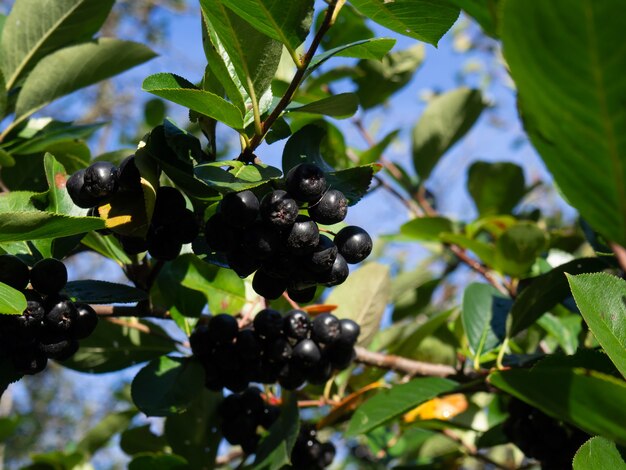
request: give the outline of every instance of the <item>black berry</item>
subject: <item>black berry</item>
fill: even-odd
[[[246,361],[254,361],[259,359],[261,354],[261,345],[254,332],[249,329],[238,331],[236,342],[237,353]]]
[[[327,271],[331,269],[338,253],[337,247],[331,239],[320,233],[317,245],[315,247],[312,253],[304,258],[304,265],[308,270],[319,273]]]
[[[344,220],[347,214],[348,206],[348,202],[345,196],[341,191],[334,189],[330,189],[324,193],[322,197],[317,201],[309,206],[308,213],[311,218],[318,223],[326,225],[330,225],[338,223]]]
[[[122,246],[123,249],[127,254],[134,255],[142,253],[148,250],[148,244],[146,239],[138,237],[119,235],[115,235]]]
[[[311,322],[307,313],[301,310],[292,310],[284,317],[283,324],[283,330],[285,335],[291,339],[300,340],[308,338],[311,328]]]
[[[231,269],[233,269],[241,278],[245,278],[261,267],[261,261],[254,258],[245,253],[242,248],[238,248],[233,251],[228,252],[226,255],[226,259]]]
[[[262,219],[267,222],[280,229],[284,229],[290,227],[295,222],[298,215],[299,208],[297,202],[286,192],[282,190],[276,190],[265,195],[261,201],[260,210]]]
[[[0,282],[8,285],[18,290],[22,290],[25,289],[29,282],[30,275],[28,266],[16,256],[5,254],[0,256]]]
[[[321,352],[317,344],[313,340],[305,339],[296,344],[293,350],[292,356],[294,363],[305,368],[309,368],[314,366],[320,362],[321,358]]]
[[[258,269],[254,275],[252,283],[253,288],[257,294],[268,299],[275,300],[279,298],[287,288],[287,279],[272,277],[262,269]]]
[[[243,245],[248,254],[258,259],[264,260],[270,258],[277,250],[280,245],[280,233],[273,227],[259,221],[246,230],[243,236]]]
[[[316,286],[312,285],[314,286],[298,288],[300,287],[288,287],[287,292],[288,296],[294,301],[300,303],[308,303],[312,301],[315,297],[317,290]]]
[[[155,259],[165,261],[170,261],[175,259],[179,255],[182,248],[182,243],[177,236],[174,227],[168,226],[156,226],[150,231],[147,238],[148,253]]]
[[[325,351],[329,360],[330,360],[332,367],[339,370],[343,370],[349,366],[354,359],[356,354],[352,346],[339,343],[335,343],[330,345],[329,345]]]
[[[184,244],[193,242],[199,234],[199,226],[194,213],[190,209],[185,209],[176,216],[173,222],[177,229],[178,240]]]
[[[226,222],[227,216],[218,212],[208,219],[205,226],[205,238],[210,248],[215,251],[229,251],[235,247],[238,243],[238,232]]]
[[[357,323],[350,319],[340,319],[340,327],[341,331],[339,336],[337,340],[338,343],[345,344],[353,347],[357,340],[360,333],[360,327]]]
[[[58,293],[66,285],[68,276],[66,267],[62,262],[54,258],[47,258],[39,261],[34,265],[30,273],[31,284],[34,289],[40,293],[46,295],[50,295]]]
[[[61,361],[68,359],[75,354],[79,347],[78,341],[61,334],[52,334],[42,337],[39,346],[39,350],[49,358]]]
[[[231,343],[237,335],[238,331],[238,325],[237,321],[233,316],[226,314],[219,314],[211,318],[208,328],[208,339],[211,343],[220,344]]]
[[[255,317],[253,321],[254,330],[257,335],[263,338],[270,340],[274,339],[280,336],[282,329],[283,319],[281,315],[278,311],[270,309],[263,309]]]
[[[289,360],[292,356],[292,348],[289,342],[283,337],[279,337],[270,343],[266,351],[267,358],[272,362],[277,363],[283,363]]]
[[[339,338],[341,331],[341,325],[337,317],[329,313],[322,313],[313,319],[312,326],[312,338],[316,341],[322,344],[330,344],[334,342]]]
[[[77,311],[78,315],[72,327],[72,336],[76,339],[84,339],[91,335],[95,329],[98,323],[98,317],[96,312],[90,305],[82,303],[74,303],[75,307]]]
[[[95,197],[87,191],[84,183],[85,169],[79,170],[69,177],[66,183],[66,188],[70,197],[75,205],[82,208],[88,208],[96,206],[103,202],[103,198]]]
[[[317,165],[310,163],[301,163],[290,170],[287,175],[286,180],[287,191],[297,200],[309,202],[314,201],[322,195],[326,188],[326,179],[323,171]]]
[[[209,356],[212,352],[215,345],[210,338],[209,333],[209,329],[208,325],[203,324],[201,325],[197,325],[193,332],[191,333],[190,338],[190,344],[193,354],[199,357],[204,357]]]
[[[179,190],[175,188],[166,186],[162,186],[157,189],[154,209],[152,219],[153,223],[161,224],[165,223],[173,217],[177,217],[179,213],[186,209],[186,205],[185,198]]]
[[[348,226],[339,231],[335,237],[334,241],[338,248],[339,252],[345,259],[347,263],[354,264],[363,261],[372,252],[372,240],[368,233],[362,228],[355,226]]]
[[[319,274],[318,279],[320,283],[324,284],[329,287],[341,284],[346,280],[349,274],[349,268],[347,262],[341,254],[337,254],[337,255],[331,269]]]
[[[220,211],[225,214],[227,223],[233,227],[242,228],[250,226],[256,219],[259,213],[259,202],[255,194],[248,190],[240,192],[227,194],[222,200],[220,204]]]
[[[298,388],[303,385],[306,379],[305,378],[303,370],[292,363],[288,362],[281,368],[278,374],[278,383],[284,388],[288,390],[294,390]]]
[[[92,196],[98,198],[107,198],[115,193],[118,188],[118,168],[110,162],[100,161],[92,164],[85,170],[84,177],[84,186],[86,191]]]
[[[17,373],[25,375],[34,375],[44,370],[47,364],[47,358],[44,353],[37,349],[31,348],[23,349],[17,354],[13,356],[13,364]]]
[[[127,157],[120,163],[118,171],[118,183],[119,187],[117,191],[121,191],[138,193],[142,191],[141,184],[141,175],[137,167],[134,154]]]
[[[285,244],[288,250],[295,254],[303,254],[313,252],[319,241],[319,230],[317,224],[312,220],[309,217],[300,215],[298,217],[286,236],[286,240]]]
[[[55,296],[55,299],[51,299],[49,308],[45,315],[44,320],[46,327],[51,331],[65,332],[66,333],[72,330],[78,319],[79,313],[72,301],[62,296]]]

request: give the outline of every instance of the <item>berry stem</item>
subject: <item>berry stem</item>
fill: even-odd
[[[291,299],[286,291],[281,294],[294,310],[295,309],[300,310],[300,305],[296,302]]]

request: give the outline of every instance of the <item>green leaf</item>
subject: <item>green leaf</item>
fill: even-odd
[[[163,436],[158,436],[150,430],[151,424],[144,425],[127,429],[121,433],[120,442],[120,447],[126,454],[131,455],[148,452],[159,452],[163,450],[167,444],[167,442]]]
[[[453,224],[451,220],[442,216],[433,216],[431,217],[422,217],[416,218],[405,223],[400,228],[400,233],[412,239],[422,241],[439,241],[439,238],[442,233],[453,231]]]
[[[477,120],[485,107],[481,91],[462,87],[447,92],[437,96],[430,101],[413,129],[413,161],[415,169],[422,180],[426,180],[442,156],[460,139],[468,132]]]
[[[77,449],[89,456],[92,455],[107,444],[115,435],[127,429],[130,424],[133,417],[137,414],[136,410],[128,410],[109,414],[100,420],[97,425],[88,431],[77,444]]]
[[[160,73],[149,76],[145,79],[142,86],[143,90],[168,100],[189,108],[199,113],[217,120],[235,129],[240,130],[244,128],[243,117],[239,109],[234,105],[221,97],[210,92],[201,90],[196,87],[190,82],[183,78],[174,74],[168,73]]]
[[[148,453],[136,455],[128,465],[128,470],[188,470],[192,468],[184,458],[180,456],[171,454],[154,454]]]
[[[0,212],[0,243],[20,241],[28,241],[38,239],[63,237],[73,235],[104,228],[104,222],[102,219],[93,217],[72,217],[40,211],[18,212],[8,211],[6,212]]]
[[[24,155],[48,151],[54,144],[66,143],[86,139],[92,136],[104,124],[74,125],[69,122],[54,121],[48,118],[35,118],[27,121],[25,128],[18,136],[16,143],[7,148],[11,154],[18,155]]]
[[[14,416],[10,417],[4,417],[0,418],[0,440],[4,442],[16,431],[21,421],[20,416]]]
[[[355,69],[355,76],[353,80],[357,86],[357,92],[362,108],[366,110],[382,104],[395,93],[407,85],[417,70],[423,62],[425,53],[423,44],[417,44],[407,49],[389,53],[380,60],[360,60]]]
[[[362,163],[372,163],[378,161],[391,143],[395,140],[398,135],[400,131],[398,130],[394,130],[389,133],[382,139],[377,143],[368,149],[364,151],[359,153],[359,161]]]
[[[493,244],[484,242],[467,236],[463,234],[450,233],[444,232],[445,233],[440,233],[439,238],[441,242],[456,244],[463,248],[472,251],[484,263],[489,266],[493,266],[494,262],[494,248]]]
[[[296,56],[296,50],[304,41],[309,31],[312,21],[314,0],[294,0],[287,3],[281,0],[221,0],[225,5],[265,35],[279,41],[287,47],[292,56]]]
[[[512,304],[512,300],[502,294],[495,288],[488,284],[472,283],[465,288],[463,296],[463,308],[461,317],[464,330],[467,336],[469,345],[475,357],[479,357],[483,354],[491,351],[501,344],[505,337],[506,327],[506,319]]]
[[[430,378],[418,378],[404,384],[396,385],[389,389],[383,390],[357,408],[349,423],[345,436],[352,437],[364,434],[403,414],[422,403],[444,393],[454,390],[458,384],[450,380],[432,377]]]
[[[271,180],[280,178],[283,175],[279,169],[263,164],[249,164],[239,161],[232,160],[230,161],[221,161],[202,164],[195,167],[195,173],[197,177],[208,185],[222,192],[237,192],[256,187],[261,185]],[[225,170],[223,167],[229,167]]]
[[[127,303],[139,302],[147,299],[147,293],[137,288],[127,285],[97,280],[79,280],[68,282],[62,291],[75,301],[96,304]]]
[[[352,43],[339,46],[314,56],[307,69],[306,76],[309,75],[322,64],[333,56],[375,60],[381,60],[392,49],[396,42],[396,39],[384,38],[373,38],[356,41]]]
[[[351,0],[351,4],[360,12],[377,23],[392,30],[397,33],[437,46],[438,41],[450,28],[454,23],[459,15],[459,9],[446,2],[434,0],[397,0],[390,2],[383,0]]]
[[[167,110],[167,106],[163,100],[156,98],[154,98],[147,101],[144,105],[144,120],[146,124],[150,127],[155,127],[163,122],[166,117]]]
[[[288,107],[286,111],[293,112],[301,112],[331,116],[339,119],[349,117],[355,114],[358,108],[358,98],[356,94],[352,93],[341,93],[310,103],[303,105],[293,105]]]
[[[581,319],[578,315],[571,315],[563,317],[558,317],[548,312],[540,317],[537,323],[540,326],[553,337],[566,354],[574,354],[579,346],[579,342],[578,338],[582,330]]]
[[[339,306],[333,313],[340,318],[348,318],[357,322],[361,328],[358,344],[366,347],[372,340],[374,335],[380,328],[380,321],[390,299],[391,289],[389,267],[378,263],[368,263],[355,272],[351,274],[347,280],[339,286],[335,287],[326,300],[325,303]]]
[[[138,372],[132,383],[131,392],[134,404],[144,413],[149,416],[169,416],[175,413],[181,413],[188,409],[196,396],[203,391],[204,381],[204,369],[197,359],[163,356],[152,361]]]
[[[15,161],[12,155],[5,150],[4,149],[0,149],[0,167],[10,167],[14,166],[16,162]]]
[[[593,273],[567,277],[573,295],[577,305],[590,330],[621,373],[626,377],[626,281],[606,273]]]
[[[209,39],[219,52],[222,48],[229,59],[224,61],[232,66],[236,76],[249,95],[255,97],[258,102],[268,89],[279,64],[282,51],[282,46],[281,42],[271,38],[260,32],[225,6],[222,0],[201,0],[200,4],[207,28]]]
[[[377,163],[334,171],[332,171],[326,174],[327,181],[330,186],[341,191],[346,197],[350,206],[356,204],[367,192],[371,183],[373,176],[381,169],[381,165]]]
[[[569,296],[570,292],[565,273],[576,274],[601,271],[609,266],[607,262],[600,258],[580,258],[559,266],[546,273],[531,279],[531,284],[519,292],[512,307],[507,335],[511,338],[530,326],[541,316]]]
[[[17,99],[15,113],[16,117],[13,126],[33,113],[56,99],[69,94],[79,89],[109,78],[155,57],[155,53],[145,46],[134,42],[108,38],[101,38],[93,41],[63,48],[43,58],[34,68],[25,81]]]
[[[63,166],[51,154],[47,153],[44,156],[44,170],[49,189],[46,194],[47,198],[47,204],[44,209],[49,212],[73,216],[85,216],[85,210],[80,208],[74,204],[65,186],[68,176]]]
[[[499,162],[493,163],[478,161],[471,165],[468,171],[468,179],[467,183],[468,191],[473,199],[481,217],[490,215],[509,214],[525,194],[525,182],[523,170],[520,166],[507,162]]]
[[[506,230],[497,240],[494,263],[497,269],[511,276],[518,277],[524,275],[534,263],[536,258],[546,247],[547,241],[545,232],[539,228],[536,224],[529,222],[520,222]]]
[[[278,470],[291,463],[291,453],[297,438],[300,425],[299,418],[299,412],[297,402],[297,396],[292,393],[286,393],[279,417],[276,421],[270,428],[268,433],[261,441],[259,445],[254,463],[252,468],[255,470],[267,469],[272,470]]]
[[[21,314],[27,307],[26,299],[23,293],[6,284],[0,282],[0,314]]]
[[[626,134],[622,131],[626,125],[626,118],[622,104],[626,96],[626,83],[620,78],[626,68],[626,55],[613,45],[623,37],[623,23],[616,13],[623,6],[620,0],[596,2],[588,0],[557,0],[546,2],[528,2],[524,0],[503,1],[501,32],[505,57],[518,92],[518,104],[528,135],[544,161],[560,190],[568,201],[592,227],[610,240],[626,246]]]
[[[592,470],[601,469],[626,470],[626,463],[620,452],[616,447],[615,443],[599,436],[595,436],[588,440],[584,445],[579,448],[574,457],[573,462],[573,470]]]
[[[175,344],[159,326],[141,320],[138,324],[149,328],[152,334],[133,328],[113,323],[102,319],[92,334],[87,338],[80,341],[80,348],[74,356],[63,362],[63,366],[83,372],[92,373],[104,373],[116,371],[159,357],[175,350]]]
[[[432,339],[432,336],[437,336],[436,332],[442,327],[457,310],[455,309],[450,309],[445,311],[432,315],[427,321],[420,325],[412,332],[408,335],[400,340],[396,341],[389,345],[388,351],[391,354],[409,358],[414,358],[420,353],[420,349],[424,340]]]
[[[467,14],[475,19],[480,25],[485,33],[497,39],[498,16],[500,0],[447,0],[452,4],[464,10]]]
[[[90,248],[100,254],[115,261],[120,265],[128,264],[132,264],[132,260],[125,252],[118,241],[113,237],[100,235],[96,232],[89,232],[81,241],[82,244]]]
[[[514,370],[493,372],[489,377],[489,382],[496,387],[539,409],[550,416],[570,423],[591,434],[599,434],[622,445],[626,444],[626,429],[623,425],[626,420],[626,382],[595,371],[579,368],[570,368],[536,367],[532,370]]]
[[[214,462],[217,454],[221,436],[219,423],[218,407],[220,403],[222,394],[204,389],[191,403],[187,410],[182,413],[170,416],[165,420],[164,435],[173,452],[185,458],[192,468],[204,468],[208,462]]]
[[[56,0],[52,2],[41,0],[20,0],[15,3],[4,24],[1,43],[2,69],[6,79],[6,88],[9,90],[15,87],[23,76],[32,69],[42,59],[61,47],[90,39],[101,27],[114,4],[114,0]]]

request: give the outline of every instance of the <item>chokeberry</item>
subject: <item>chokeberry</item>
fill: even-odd
[[[238,228],[244,228],[250,226],[256,219],[259,213],[259,201],[255,194],[249,190],[239,192],[226,194],[220,203],[220,209],[226,216],[226,221],[232,226]]]
[[[232,316],[228,314],[219,314],[211,318],[208,329],[208,340],[212,343],[219,344],[232,343],[238,332],[238,324],[236,319]]]
[[[75,205],[82,208],[88,208],[96,206],[103,202],[103,198],[96,197],[88,192],[84,183],[85,169],[80,169],[68,178],[66,182],[66,188],[70,197]]]
[[[254,361],[259,359],[261,354],[261,345],[254,332],[250,329],[245,329],[238,332],[235,344],[239,355],[246,361]]]
[[[265,195],[261,201],[260,210],[262,219],[272,225],[280,229],[285,229],[291,226],[295,222],[298,215],[299,208],[297,202],[286,192],[282,190],[276,190]]]
[[[339,343],[335,343],[330,345],[326,348],[325,352],[334,369],[343,370],[349,366],[355,358],[356,354],[354,349],[352,346]]]
[[[39,350],[49,358],[61,361],[68,359],[75,354],[79,347],[78,341],[61,334],[49,334],[42,337],[39,344]]]
[[[330,344],[334,342],[339,338],[341,331],[341,325],[337,317],[329,313],[322,313],[313,319],[312,324],[312,339],[322,344]]]
[[[308,270],[319,273],[325,272],[332,268],[334,262],[337,256],[338,251],[337,247],[333,241],[325,235],[321,234],[319,236],[318,242],[311,254],[304,257],[304,265]]]
[[[119,191],[133,192],[137,193],[142,191],[141,182],[141,175],[137,167],[134,154],[127,157],[120,163],[118,171],[118,179]]]
[[[98,322],[98,316],[95,310],[90,305],[83,303],[74,303],[75,307],[78,313],[78,316],[72,328],[72,336],[76,339],[84,339],[91,335],[97,326]]]
[[[176,226],[178,239],[184,244],[191,243],[195,240],[199,233],[199,226],[194,213],[190,209],[185,209],[177,214],[172,222]]]
[[[362,228],[355,226],[348,226],[339,231],[335,237],[334,241],[338,248],[339,253],[343,256],[347,263],[354,264],[363,261],[372,252],[372,240],[368,233]]]
[[[34,375],[44,370],[47,364],[48,359],[44,353],[34,348],[27,348],[14,355],[12,359],[14,367],[17,373],[25,375]]]
[[[286,180],[287,191],[297,200],[309,202],[314,201],[320,197],[326,188],[326,179],[323,171],[317,165],[310,163],[301,163],[294,167],[287,173]]]
[[[142,253],[148,250],[148,244],[146,239],[138,237],[121,235],[116,235],[116,237],[122,246],[122,248],[127,254],[134,255]]]
[[[218,411],[219,415],[224,421],[228,421],[234,419],[239,415],[244,413],[244,404],[241,395],[236,394],[232,394],[227,396],[222,400],[218,406]]]
[[[292,356],[294,363],[305,368],[309,368],[314,366],[320,362],[321,358],[321,352],[317,344],[312,339],[302,339],[293,349]]]
[[[346,261],[342,255],[338,253],[333,263],[332,267],[328,270],[319,274],[318,281],[323,284],[330,287],[343,283],[348,277],[349,273],[349,269],[348,265]]]
[[[208,219],[205,226],[205,238],[210,248],[215,251],[229,251],[237,246],[239,239],[239,232],[226,223],[227,216],[219,211]]]
[[[276,278],[271,276],[262,269],[258,269],[254,275],[252,283],[252,286],[255,292],[261,296],[268,299],[275,300],[279,298],[287,288],[287,280],[283,278]]]
[[[232,251],[226,253],[226,259],[231,269],[235,271],[240,278],[245,278],[261,267],[261,261],[248,255],[241,247],[238,247]]]
[[[110,162],[102,161],[98,161],[89,166],[85,171],[84,176],[84,185],[87,192],[94,197],[99,198],[107,198],[116,192],[118,188],[118,168]]]
[[[170,220],[175,217],[186,208],[185,198],[179,190],[173,187],[166,186],[162,186],[157,189],[153,214],[151,222],[159,224],[166,223]]]
[[[270,258],[277,250],[280,245],[280,233],[273,227],[258,221],[245,231],[242,239],[244,248],[251,256],[262,260]]]
[[[28,266],[20,259],[17,256],[5,254],[0,256],[0,282],[8,285],[18,290],[22,290],[25,289],[29,282],[30,275]]]
[[[240,371],[243,364],[242,358],[237,354],[235,345],[231,343],[223,343],[218,345],[217,345],[213,354],[213,359],[220,371]]]
[[[309,217],[300,215],[297,218],[295,222],[287,234],[285,244],[288,250],[295,254],[303,254],[313,252],[319,241],[319,230],[317,224],[312,220]]]
[[[165,261],[170,261],[175,259],[179,255],[182,248],[182,243],[177,237],[174,229],[169,226],[153,226],[148,235],[147,240],[148,253],[155,259]]]
[[[304,373],[301,368],[296,366],[293,363],[289,362],[282,366],[278,374],[278,382],[284,389],[289,390],[294,390],[298,388],[304,384],[306,379],[305,378]]]
[[[330,225],[338,223],[344,220],[347,214],[348,206],[348,202],[346,197],[341,191],[334,189],[330,189],[325,192],[319,200],[309,206],[308,213],[311,218],[318,223],[326,225]]]
[[[340,319],[340,327],[341,331],[339,336],[337,339],[337,343],[345,344],[353,347],[356,343],[360,332],[360,326],[354,321],[350,319]]]
[[[297,340],[302,340],[307,338],[311,330],[311,322],[307,313],[301,310],[292,310],[284,317],[283,324],[283,333],[289,338]]]
[[[44,317],[44,321],[47,329],[60,332],[69,333],[74,327],[78,319],[79,313],[72,301],[62,296],[53,296],[56,298],[50,299],[50,306]]]
[[[336,450],[334,445],[330,442],[326,442],[321,444],[321,453],[319,461],[321,467],[326,467],[331,465],[334,459],[336,454]]]
[[[288,296],[294,301],[300,303],[308,303],[312,301],[315,297],[317,290],[316,286],[314,284],[313,286],[300,288],[296,287],[288,287],[287,292]]]
[[[278,363],[283,363],[289,360],[292,356],[292,348],[289,342],[283,337],[279,337],[270,343],[267,348],[265,352],[266,356],[271,362]]]
[[[32,287],[41,294],[48,295],[56,294],[66,285],[68,276],[66,267],[62,262],[54,258],[46,258],[36,262],[30,273],[30,278]]]
[[[312,384],[316,385],[320,385],[326,383],[332,376],[332,372],[333,372],[331,364],[323,355],[322,358],[317,364],[312,367],[306,369],[305,373],[307,381]]]
[[[243,412],[253,417],[258,421],[262,416],[265,408],[265,404],[261,396],[261,392],[258,388],[254,387],[249,387],[239,396],[241,397],[242,409]]]
[[[257,313],[253,321],[254,330],[257,335],[268,340],[272,340],[280,336],[282,331],[283,319],[281,315],[278,311],[270,309],[264,309]]]
[[[215,344],[210,338],[209,331],[209,326],[205,324],[201,324],[196,326],[196,327],[190,336],[190,345],[193,354],[199,357],[205,357],[212,354]]]
[[[26,290],[25,294],[27,301],[27,307],[21,315],[14,317],[17,324],[18,329],[22,330],[24,334],[32,337],[33,333],[40,329],[45,316],[44,302],[40,295],[32,290]]]

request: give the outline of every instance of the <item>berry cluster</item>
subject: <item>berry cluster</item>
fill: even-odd
[[[96,312],[87,304],[75,303],[65,296],[58,293],[67,283],[67,271],[63,263],[53,258],[39,260],[29,272],[28,266],[17,257],[10,255],[0,255],[0,281],[24,293],[27,300],[27,307],[21,315],[0,315],[0,355],[10,359],[13,363],[16,372],[25,375],[32,375],[42,371],[46,367],[48,359],[65,360],[72,356],[79,348],[78,340],[88,337],[96,327],[98,320]],[[32,289],[26,289],[30,281]]]
[[[557,470],[571,468],[571,462],[577,450],[590,436],[578,429],[556,420],[548,416],[539,410],[513,397],[509,404],[509,416],[503,426],[503,430],[508,439],[518,447],[526,456],[540,461],[543,470]]]
[[[292,468],[300,470],[322,470],[330,465],[334,459],[336,451],[335,446],[330,442],[321,443],[317,438],[317,430],[314,426],[308,425],[302,425],[291,455]]]
[[[154,209],[149,229],[146,238],[116,235],[125,251],[129,254],[137,254],[147,251],[153,258],[166,261],[175,259],[180,253],[183,244],[190,243],[196,238],[199,232],[199,225],[193,212],[186,208],[185,198],[179,190],[172,187],[162,186],[157,189]]]
[[[221,420],[221,433],[228,442],[233,445],[240,445],[246,454],[255,454],[260,437],[257,431],[259,425],[267,431],[278,417],[280,412],[278,407],[266,404],[261,395],[261,390],[255,387],[249,387],[244,392],[227,396],[220,404],[218,410]]]
[[[253,274],[253,289],[267,299],[278,299],[286,289],[291,298],[298,302],[309,302],[314,298],[317,284],[332,286],[340,284],[347,279],[349,272],[348,265],[363,261],[372,251],[372,240],[366,231],[356,226],[345,227],[336,234],[333,240],[320,233],[318,224],[330,225],[343,221],[347,214],[348,201],[341,191],[328,188],[325,173],[317,166],[310,163],[302,163],[290,170],[286,177],[286,190],[278,189],[266,194],[260,199],[250,190],[227,194],[219,204],[218,211],[206,223],[205,236],[211,250],[224,253],[229,266],[242,278]],[[308,216],[300,214],[300,209],[306,207]]]
[[[299,310],[292,310],[283,317],[278,311],[266,309],[259,312],[254,319],[252,329],[246,328],[239,330],[237,322],[231,315],[220,314],[211,318],[208,324],[199,325],[191,335],[190,342],[193,353],[202,361],[206,374],[206,385],[209,389],[218,391],[225,387],[234,392],[244,391],[250,382],[269,384],[278,382],[283,388],[290,390],[297,389],[305,383],[322,384],[331,378],[333,370],[343,370],[350,365],[355,355],[354,348],[360,332],[360,327],[354,321],[347,319],[340,320],[331,314],[323,313],[311,320],[306,312]]]
[[[147,251],[153,258],[161,260],[173,260],[179,255],[183,244],[190,243],[196,238],[199,232],[199,225],[193,212],[187,209],[185,199],[181,192],[172,187],[159,187],[156,192],[155,205],[149,229],[146,238],[115,234],[127,254],[138,254]],[[143,198],[139,171],[136,166],[134,156],[129,156],[121,163],[119,168],[108,162],[96,162],[87,168],[79,170],[67,180],[66,187],[72,200],[77,206],[90,209],[90,215],[98,216],[96,208],[110,201],[112,197],[118,193],[125,193],[129,198],[136,197]]]

